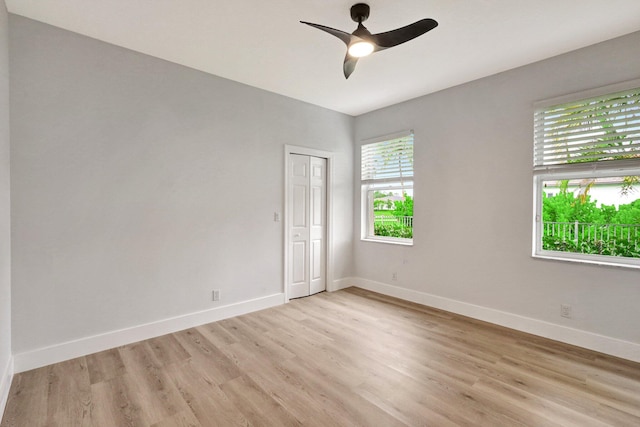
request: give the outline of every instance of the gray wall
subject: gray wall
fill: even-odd
[[[8,41],[8,17],[4,0],[0,2],[0,412],[2,408],[2,387],[5,382],[4,374],[11,358],[11,278],[10,269],[11,265],[10,238],[10,196],[9,167],[9,68]]]
[[[640,344],[640,270],[617,268],[535,259],[531,258],[532,234],[532,118],[533,102],[640,77],[640,32],[446,90],[364,115],[356,118],[356,141],[405,129],[415,129],[415,235],[413,248],[357,241],[354,246],[355,275],[363,278],[620,339]],[[573,320],[559,317],[561,302],[573,305]],[[355,194],[359,195],[359,177],[355,174]],[[359,212],[361,199],[357,195],[354,208]],[[398,272],[398,282],[391,281],[393,270]],[[355,229],[360,230],[360,218],[356,214]],[[356,163],[360,155],[357,147]]]
[[[37,348],[214,307],[210,290],[220,288],[222,305],[283,292],[283,222],[273,222],[273,212],[283,212],[284,143],[336,152],[334,255],[335,279],[352,275],[353,118],[107,44],[17,16],[10,17],[13,200],[13,349],[16,354]]]

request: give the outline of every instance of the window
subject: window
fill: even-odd
[[[412,244],[413,237],[413,132],[404,132],[399,134],[364,142],[361,148],[361,177],[363,209],[362,208],[363,239],[408,244]]]
[[[619,86],[606,88],[576,100],[551,101],[537,106],[534,121],[534,160],[535,216],[533,256],[640,268],[640,80],[626,86],[634,89],[624,89]]]

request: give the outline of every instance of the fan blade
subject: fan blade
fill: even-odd
[[[376,50],[381,50],[401,44],[413,39],[429,31],[438,26],[437,20],[429,19],[423,19],[421,20],[398,29],[382,33],[375,34],[371,36],[372,41],[380,48]]]
[[[303,21],[299,21],[302,23],[321,30],[326,32],[338,38],[344,42],[348,46],[350,42],[351,38],[351,34],[345,32],[340,30],[335,29],[325,26]]]
[[[358,60],[358,58],[354,57],[351,56],[347,53],[344,60],[343,67],[344,74],[346,79],[348,79],[355,69],[356,64]]]

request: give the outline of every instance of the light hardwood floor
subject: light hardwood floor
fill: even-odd
[[[353,288],[333,293],[324,293],[269,309],[98,353],[16,375],[1,426],[283,426],[298,425],[321,426],[603,426],[640,426],[640,364],[619,359],[362,290]]]

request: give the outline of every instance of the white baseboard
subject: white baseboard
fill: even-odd
[[[349,277],[347,278],[337,279],[333,281],[333,283],[329,286],[327,290],[330,292],[334,292],[343,289],[347,288],[352,286],[354,279]]]
[[[13,377],[14,371],[14,361],[13,357],[10,357],[5,367],[0,372],[2,372],[0,379],[0,420],[2,419],[2,415],[4,412],[9,395],[11,385]]]
[[[13,355],[0,380],[0,409],[4,408],[9,391],[13,374],[82,356],[204,324],[276,306],[284,303],[284,294],[281,293],[167,319],[133,327],[97,335]],[[333,281],[328,290],[332,292],[354,286],[484,321],[589,349],[640,363],[640,344],[621,340],[535,319],[417,291],[360,278],[341,278]]]
[[[22,372],[55,363],[143,340],[171,333],[212,322],[276,306],[284,303],[284,294],[281,293],[255,299],[179,316],[120,330],[108,332],[26,352],[14,354],[14,367],[16,373]]]
[[[351,278],[350,283],[357,287],[413,302],[440,309],[536,335],[633,361],[640,362],[640,344],[609,337],[593,333],[514,314],[421,292],[361,278]]]

